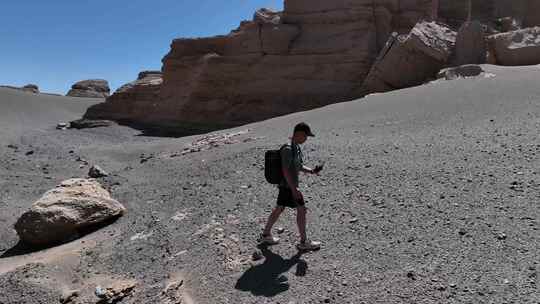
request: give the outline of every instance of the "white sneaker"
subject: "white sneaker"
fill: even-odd
[[[319,250],[321,247],[321,242],[308,240],[307,241],[298,243],[297,246],[298,249],[302,251],[312,251]]]
[[[280,239],[276,237],[270,236],[272,235],[266,235],[261,234],[257,240],[261,245],[274,245],[279,244]]]

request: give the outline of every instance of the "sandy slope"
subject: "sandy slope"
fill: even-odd
[[[19,103],[17,109],[2,112],[2,117],[26,116],[25,129],[0,145],[0,240],[0,303],[56,303],[62,290],[81,289],[80,303],[96,303],[92,292],[96,285],[106,285],[115,280],[137,280],[136,294],[120,303],[172,303],[181,296],[195,303],[450,303],[538,303],[538,284],[540,173],[540,67],[505,68],[485,66],[495,77],[439,82],[282,117],[219,133],[250,130],[232,139],[238,141],[195,153],[181,154],[186,145],[204,136],[175,139],[137,136],[138,132],[125,127],[56,131]],[[115,224],[72,243],[30,254],[18,250],[16,234],[10,229],[15,220],[41,194],[65,178],[85,175],[89,168],[79,158],[104,166],[113,176],[102,181],[130,211]],[[327,161],[322,177],[303,177],[303,185],[310,209],[309,228],[312,237],[324,241],[324,248],[318,253],[298,255],[293,245],[297,238],[292,211],[277,224],[285,228],[281,244],[264,253],[265,261],[251,262],[256,237],[275,198],[276,190],[264,182],[261,160],[265,150],[285,142],[291,126],[301,120],[311,123],[318,136],[303,148],[309,162]],[[176,295],[162,292],[170,282],[184,280]],[[76,116],[79,107],[65,110]],[[17,150],[7,147],[8,142],[19,146]],[[30,105],[39,104],[37,100],[26,99]]]
[[[13,89],[5,88],[0,88],[0,127],[2,130],[0,139],[4,139],[8,136],[19,136],[29,131],[39,129],[39,130],[54,127],[60,122],[68,122],[79,118],[89,106],[103,101],[103,99],[95,99],[64,97],[45,94],[34,94]]]

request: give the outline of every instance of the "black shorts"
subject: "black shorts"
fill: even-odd
[[[292,190],[288,188],[283,187],[279,187],[279,192],[277,200],[277,205],[283,207],[296,208],[300,206],[304,206],[305,202],[303,200],[299,201],[295,200],[292,194]]]

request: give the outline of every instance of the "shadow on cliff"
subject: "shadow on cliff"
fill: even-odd
[[[308,267],[306,262],[300,258],[303,253],[299,252],[287,260],[279,255],[274,253],[265,246],[259,246],[266,261],[261,264],[253,266],[244,272],[235,285],[235,289],[243,291],[248,291],[257,296],[272,297],[289,290],[289,285],[287,277],[283,274],[290,270],[295,265],[297,265],[295,276],[305,276]]]

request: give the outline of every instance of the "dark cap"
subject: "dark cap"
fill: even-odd
[[[312,133],[310,128],[306,123],[302,122],[298,124],[297,124],[294,129],[294,132],[303,131],[308,136],[312,137],[316,136]]]

